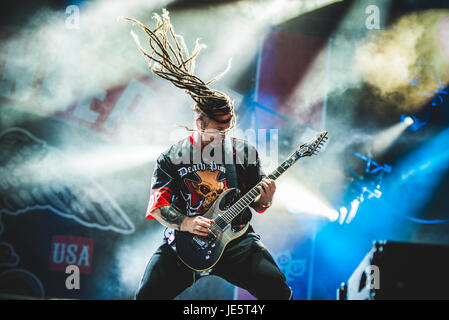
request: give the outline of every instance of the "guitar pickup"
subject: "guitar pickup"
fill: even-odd
[[[217,216],[214,221],[217,226],[222,230],[220,231],[225,231],[229,226],[229,225],[221,216]]]

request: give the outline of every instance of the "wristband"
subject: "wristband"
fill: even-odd
[[[267,203],[259,202],[259,205],[264,208],[267,208],[271,206],[272,205],[272,201],[270,201]]]

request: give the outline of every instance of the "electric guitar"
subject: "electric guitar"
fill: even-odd
[[[175,231],[176,247],[176,252],[181,261],[188,267],[195,271],[206,271],[212,268],[220,259],[225,248],[228,243],[244,234],[249,226],[249,222],[239,231],[232,231],[231,224],[232,220],[236,217],[252,203],[259,194],[258,183],[242,197],[228,208],[223,209],[226,196],[236,188],[231,188],[224,191],[215,201],[210,209],[201,216],[214,220],[210,228],[211,232],[206,236],[195,235],[184,231]],[[273,172],[266,177],[275,180],[298,160],[303,157],[310,156],[317,153],[327,139],[327,132],[323,131],[310,141],[303,144],[273,171]]]

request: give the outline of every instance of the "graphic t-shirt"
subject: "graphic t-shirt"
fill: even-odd
[[[154,219],[151,213],[157,208],[169,205],[187,216],[193,216],[206,213],[220,194],[230,187],[226,175],[226,166],[231,158],[234,162],[237,179],[235,187],[237,188],[233,201],[237,200],[258,183],[265,175],[256,149],[244,140],[233,138],[227,138],[227,149],[222,142],[220,149],[206,146],[202,151],[194,138],[195,133],[173,145],[165,151],[158,157],[152,178],[150,198],[145,218]],[[240,230],[252,217],[251,209],[247,208],[238,216],[232,222],[233,229]],[[216,151],[221,149],[221,155]],[[261,213],[266,210],[257,211]],[[232,149],[232,157],[230,154]]]

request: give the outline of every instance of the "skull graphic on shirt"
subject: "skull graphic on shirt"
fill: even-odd
[[[203,199],[202,208],[205,211],[209,210],[209,209],[219,195],[226,189],[226,185],[224,181],[218,181],[219,170],[211,171],[208,169],[204,171],[197,171],[196,174],[200,177],[201,181],[197,182],[192,181],[191,183],[193,190],[199,197]]]

